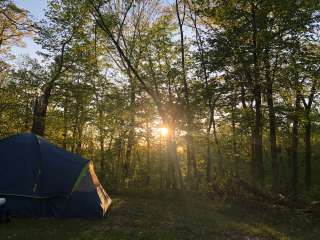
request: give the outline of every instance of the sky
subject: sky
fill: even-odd
[[[44,10],[47,4],[47,0],[13,0],[16,4],[17,6],[25,9],[29,11],[31,15],[34,20],[41,20],[44,16]],[[20,56],[18,55],[23,55],[27,54],[31,56],[32,57],[37,57],[36,52],[42,49],[39,45],[35,44],[31,37],[25,37],[24,40],[26,46],[24,48],[18,47],[13,47],[11,52],[18,57]]]

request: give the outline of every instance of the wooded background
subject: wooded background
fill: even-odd
[[[227,188],[229,179],[240,178],[263,190],[278,192],[295,196],[307,193],[311,197],[320,196],[319,106],[320,60],[320,2],[316,0],[214,0],[210,1],[194,0],[159,1],[155,0],[72,0],[49,0],[44,19],[39,22],[32,21],[28,12],[9,0],[2,0],[0,7],[0,136],[5,137],[17,133],[31,131],[68,150],[82,155],[94,162],[96,170],[102,182],[113,189],[156,190],[206,190],[216,183]],[[23,38],[29,34],[42,48],[37,58],[24,57],[15,59],[10,47],[23,44]]]

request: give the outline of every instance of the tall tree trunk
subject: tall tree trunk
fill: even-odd
[[[30,107],[30,106],[28,102],[25,105],[25,109],[24,124],[23,131],[28,131],[30,128],[30,116],[32,114],[32,110],[30,115]]]
[[[291,172],[292,170],[291,180],[293,195],[297,197],[298,189],[298,151],[299,135],[298,130],[299,132],[299,120],[298,115],[300,107],[300,98],[298,94],[297,94],[295,102],[295,110],[293,118],[292,134],[291,151]]]
[[[76,152],[77,154],[81,154],[82,150],[83,132],[83,125],[81,121],[81,118],[80,120],[77,127],[77,135],[76,148]]]
[[[194,140],[192,134],[192,129],[191,127],[187,127],[186,141],[187,143],[187,153],[188,171],[189,175],[188,176],[189,180],[191,180],[190,184],[196,188],[198,188],[199,181],[198,176],[198,165],[195,157]],[[188,121],[187,125],[191,125],[190,121]],[[191,169],[193,169],[193,173],[191,170]]]
[[[269,128],[269,136],[271,152],[272,177],[272,187],[274,191],[278,191],[279,189],[280,182],[279,169],[279,165],[278,152],[277,145],[276,124],[276,119],[274,106],[273,99],[273,80],[271,77],[269,51],[270,50],[266,49],[265,54],[264,60],[265,70],[266,85],[267,87],[266,94],[268,106]]]
[[[311,187],[311,156],[312,152],[311,143],[311,122],[310,117],[308,112],[306,117],[307,119],[307,120],[305,124],[305,187],[307,191],[309,191]]]
[[[176,157],[177,153],[176,152],[175,131],[175,124],[172,122],[166,126],[170,126],[170,128],[167,135],[166,134],[167,154],[167,188],[170,189],[178,189],[182,186],[179,186],[179,172],[178,165],[176,162],[177,158]]]
[[[130,70],[128,70],[128,74],[130,77],[130,116],[129,131],[128,138],[127,147],[125,155],[125,159],[124,178],[128,180],[131,168],[131,164],[132,152],[134,144],[135,138],[135,107],[136,93],[135,82]]]
[[[146,138],[147,146],[147,164],[146,170],[147,174],[146,179],[146,183],[147,187],[149,187],[151,179],[151,138],[151,129],[148,121],[147,126],[147,134]]]
[[[254,116],[253,101],[251,98],[249,106],[247,105],[246,98],[246,89],[244,84],[242,83],[245,81],[242,81],[240,88],[240,99],[242,106],[245,111],[246,114],[245,117],[246,122],[248,122],[248,127],[250,131],[249,132],[250,134],[248,142],[250,142],[250,150],[248,150],[252,153],[250,154],[251,160],[251,176],[253,183],[254,186],[255,182],[254,176],[255,168],[255,163],[254,135]],[[243,74],[248,77],[249,77],[249,74]]]
[[[36,99],[34,107],[33,117],[33,121],[32,125],[31,132],[40,136],[44,136],[45,130],[45,125],[47,110],[48,105],[50,96],[51,96],[51,92],[53,88],[53,83],[49,83],[45,88],[41,96]]]
[[[235,120],[236,114],[237,94],[237,90],[235,86],[234,88],[234,92],[232,102],[232,111],[231,115],[232,119],[232,152],[233,160],[235,163],[234,168],[234,172],[236,176],[239,176],[239,169],[240,165],[239,160],[239,156],[237,148],[237,142],[236,137],[237,139],[236,132],[236,118]]]
[[[123,152],[123,135],[124,134],[120,133],[117,140],[117,155],[115,165],[115,181],[118,186],[122,181],[122,176],[120,170],[120,166],[122,166]]]
[[[81,154],[82,150],[83,133],[85,114],[85,109],[84,111],[83,101],[81,93],[77,93],[80,94],[76,96],[77,112],[78,110],[77,119],[76,126],[75,124],[76,130],[76,142],[75,151],[77,154]]]
[[[279,165],[278,152],[277,145],[276,128],[275,111],[273,106],[272,87],[268,86],[267,101],[268,101],[269,121],[269,135],[271,152],[272,174],[272,187],[274,191],[280,190],[279,189],[280,182],[279,169]]]
[[[99,138],[100,146],[100,170],[102,178],[102,179],[104,178],[105,168],[105,155],[104,140],[104,136],[100,134]]]
[[[175,145],[172,138],[172,134],[168,134],[167,137],[166,141],[167,147],[167,182],[166,180],[167,189],[177,189],[176,178],[176,174],[174,161],[175,153],[174,155],[175,148],[174,150]]]
[[[214,139],[215,143],[218,153],[219,159],[218,163],[219,173],[220,175],[224,175],[224,160],[220,145],[220,144],[217,133],[216,126],[215,115],[214,117],[215,111],[215,103],[213,103],[212,113],[213,117],[212,119],[213,131]]]
[[[175,132],[173,132],[174,136],[173,138],[174,140],[174,156],[175,168],[177,173],[176,180],[178,184],[178,189],[179,189],[183,190],[184,186],[183,182],[183,178],[180,164],[180,159],[177,153],[177,149],[176,138]]]
[[[262,139],[262,123],[261,102],[261,90],[259,86],[256,86],[255,95],[255,116],[254,137],[254,167],[252,175],[256,180],[254,180],[255,183],[257,180],[260,185],[263,185],[264,177],[263,160]]]
[[[98,114],[99,120],[98,118],[99,124],[99,135],[100,153],[100,174],[102,182],[104,181],[105,175],[105,139],[103,123],[104,114],[103,113],[102,106],[98,103],[99,99],[97,97],[97,101],[98,107],[97,105],[98,111],[99,116]]]
[[[68,123],[67,119],[68,109],[68,99],[67,95],[64,96],[63,111],[63,140],[62,145],[65,150],[67,149],[67,134],[68,128],[67,123]]]
[[[163,158],[163,140],[161,135],[160,134],[159,147],[160,155],[159,153],[160,170],[160,189],[163,190],[164,190],[164,186],[166,185],[165,183],[166,179],[165,168],[166,168],[164,159]]]
[[[258,43],[257,39],[258,29],[256,19],[256,7],[253,2],[251,7],[252,23],[252,27],[253,31],[252,36],[253,54],[254,74],[254,87],[253,92],[255,103],[255,111],[254,134],[254,161],[252,165],[252,180],[253,184],[260,183],[258,184],[263,185],[264,179],[263,159],[262,132],[262,111],[261,107],[262,103],[261,96],[261,89],[260,74],[258,56]]]
[[[177,0],[175,5],[176,9],[176,14],[179,26],[180,36],[180,45],[181,59],[182,75],[185,105],[186,118],[187,122],[187,132],[186,136],[187,146],[187,150],[188,166],[190,169],[192,163],[194,182],[197,189],[199,183],[197,161],[196,161],[194,145],[193,132],[193,115],[192,110],[190,106],[190,90],[188,85],[186,68],[185,65],[185,53],[184,32],[183,28],[186,11],[185,13],[186,6],[183,1],[183,11],[181,16],[179,8],[179,1]],[[191,177],[191,172],[189,168],[188,174],[189,172],[189,180]]]
[[[72,35],[67,41],[62,44],[61,50],[61,54],[56,59],[56,67],[50,80],[45,86],[42,95],[38,98],[36,99],[34,107],[33,120],[31,131],[31,132],[40,136],[44,136],[45,130],[45,125],[47,110],[48,105],[52,90],[56,82],[60,76],[63,70],[64,60],[65,48],[68,43],[72,40]]]
[[[196,34],[196,42],[198,49],[200,53],[201,67],[202,77],[205,83],[206,97],[205,102],[206,100],[209,114],[209,124],[207,130],[207,137],[206,135],[207,142],[206,165],[207,163],[206,169],[206,173],[207,183],[210,183],[212,180],[212,163],[210,134],[213,120],[213,115],[211,110],[213,106],[212,105],[212,101],[213,95],[212,91],[209,86],[208,80],[209,76],[208,75],[205,57],[204,46],[204,42],[202,38],[201,33],[199,30],[197,22],[197,14],[195,10],[193,9],[192,4],[194,4],[188,1],[185,3],[188,4],[189,8],[191,12],[190,16],[194,26]],[[180,31],[182,31],[182,25],[180,20],[179,22],[180,24]],[[178,20],[179,20],[179,12],[177,8],[177,12]],[[176,3],[176,7],[178,7],[177,1]],[[194,14],[191,14],[193,10]]]
[[[302,101],[304,105],[305,115],[306,120],[305,125],[305,187],[307,191],[309,191],[311,187],[311,159],[312,155],[311,136],[311,131],[312,125],[310,117],[311,108],[314,100],[314,98],[316,91],[316,80],[313,80],[312,87],[310,93],[308,97],[308,103],[306,102],[304,98],[302,98]]]
[[[206,173],[207,183],[211,183],[212,181],[212,161],[211,141],[210,136],[213,119],[213,114],[211,110],[210,112],[209,122],[208,124],[206,138],[207,143],[206,160]]]

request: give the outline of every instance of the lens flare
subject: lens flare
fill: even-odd
[[[162,136],[166,136],[168,133],[168,128],[162,127],[164,128],[160,128],[160,133]]]

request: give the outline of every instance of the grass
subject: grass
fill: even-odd
[[[114,240],[157,239],[169,240],[182,239],[186,240],[197,239],[262,240],[277,239],[281,240],[292,239],[319,239],[320,233],[320,224],[311,221],[302,214],[262,208],[253,204],[249,206],[233,202],[217,201],[210,200],[203,196],[196,197],[192,196],[151,197],[139,196],[119,195],[113,197],[112,209],[107,217],[102,220],[88,220],[72,219],[68,220],[46,219],[13,219],[11,223],[0,225],[0,239],[20,240],[40,240],[44,239],[61,240]]]

